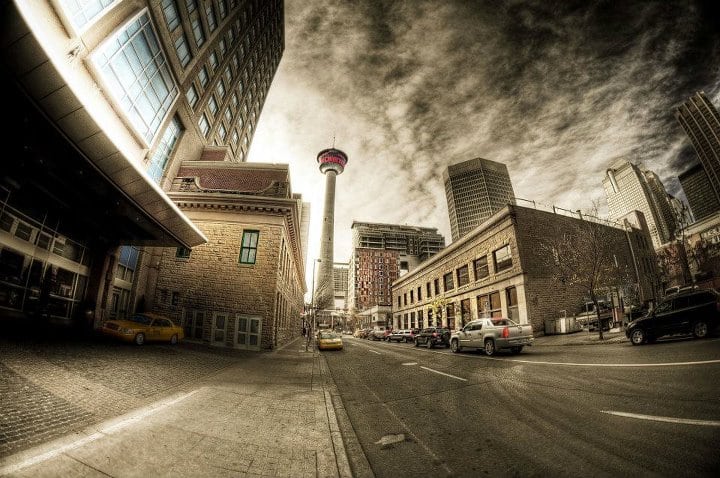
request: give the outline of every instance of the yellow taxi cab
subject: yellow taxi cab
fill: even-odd
[[[176,325],[169,319],[157,313],[138,313],[126,319],[118,320],[109,320],[104,322],[100,330],[103,334],[114,337],[127,342],[133,342],[138,345],[141,345],[148,341],[162,341],[177,344],[179,340],[184,339],[184,333],[182,327]]]
[[[318,333],[317,342],[317,346],[319,350],[342,350],[343,346],[343,343],[341,335],[331,331],[323,330]]]

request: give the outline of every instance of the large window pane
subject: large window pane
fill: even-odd
[[[155,182],[159,183],[169,159],[173,151],[181,132],[181,125],[177,118],[173,118],[165,132],[148,166],[148,173]]]
[[[105,8],[113,4],[117,0],[61,0],[61,5],[75,27],[80,29],[89,23],[101,14]]]
[[[170,106],[178,94],[177,89],[170,74],[166,59],[159,47],[147,13],[143,13],[135,20],[129,23],[117,37],[99,49],[93,57],[96,62],[107,84],[111,86],[111,93],[127,115],[134,128],[145,138],[148,143],[152,143],[160,125],[167,114]],[[189,62],[189,58],[185,56],[186,44],[183,37],[182,42],[176,44],[180,61]]]

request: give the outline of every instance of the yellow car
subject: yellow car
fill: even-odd
[[[342,350],[343,346],[342,336],[330,331],[320,331],[317,338],[317,346],[319,350]]]
[[[133,342],[138,345],[142,345],[147,341],[165,341],[173,344],[177,344],[179,340],[184,339],[184,333],[182,328],[176,325],[169,319],[158,314],[150,313],[139,313],[129,318],[120,320],[109,320],[104,322],[102,328],[100,329],[102,333],[119,339],[128,342]]]

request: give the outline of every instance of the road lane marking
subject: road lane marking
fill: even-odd
[[[369,349],[369,351],[379,355],[383,355],[381,353],[371,349]]]
[[[420,368],[436,373],[442,375],[459,380],[464,381],[468,381],[467,379],[459,377],[449,374],[423,366],[420,366]]]
[[[400,365],[407,366],[412,366],[417,365],[417,362],[410,362],[408,363],[403,363]]]
[[[57,446],[49,450],[30,457],[24,460],[19,463],[13,464],[0,468],[0,476],[9,475],[13,474],[23,469],[43,462],[49,460],[69,451],[76,449],[105,437],[110,434],[114,433],[128,427],[130,425],[139,422],[148,416],[177,403],[195,394],[199,390],[194,390],[174,398],[162,400],[156,403],[126,415],[117,422],[113,421],[101,428],[96,432],[74,441],[66,444]]]
[[[720,421],[712,420],[708,420],[686,419],[670,417],[655,416],[622,412],[607,410],[601,410],[602,413],[623,417],[654,421],[681,424],[707,426],[711,426],[720,427]]]
[[[562,362],[556,362],[538,361],[514,359],[507,359],[492,357],[484,357],[485,359],[506,362],[512,362],[532,364],[557,365],[572,366],[597,367],[624,367],[628,368],[639,367],[669,367],[693,365],[716,364],[720,363],[720,359],[703,361],[681,362],[659,363],[618,364],[596,363],[584,363]]]

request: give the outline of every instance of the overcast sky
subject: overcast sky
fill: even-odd
[[[674,108],[701,89],[720,107],[720,2],[546,1],[474,1],[448,0],[376,1],[285,0],[285,50],[262,113],[250,153],[249,161],[290,163],[293,190],[311,203],[312,212],[307,275],[310,284],[313,258],[318,257],[325,181],[317,167],[316,154],[333,143],[350,157],[345,171],[337,180],[335,220],[335,262],[349,261],[352,220],[437,227],[451,241],[442,173],[448,164],[480,157],[507,164],[516,196],[569,209],[587,209],[597,199],[606,208],[602,182],[606,168],[619,159],[640,163],[661,176],[669,192],[677,195],[680,189],[676,176],[697,159],[674,115]]]

